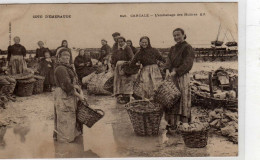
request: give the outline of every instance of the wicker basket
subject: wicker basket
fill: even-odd
[[[164,106],[165,107],[169,108],[173,107],[174,104],[178,101],[181,96],[181,93],[174,83],[174,82],[166,80],[164,80],[162,84],[159,87],[155,93],[154,97],[154,101]]]
[[[125,75],[129,76],[135,74],[137,74],[140,68],[140,65],[131,65],[127,62],[125,63],[121,66],[121,67]]]
[[[135,133],[140,136],[149,136],[158,135],[159,133],[159,128],[162,116],[163,116],[163,111],[159,104],[154,104],[148,101],[141,100],[137,100],[129,103],[125,105],[126,110],[127,110]]]
[[[14,80],[23,80],[30,79],[34,77],[34,75],[30,73],[24,73],[22,74],[16,74],[9,77],[16,79]]]
[[[190,131],[184,132],[186,131],[181,131],[181,132],[185,145],[190,148],[202,148],[206,146],[207,145],[208,137],[208,130],[203,130],[201,131]]]
[[[88,127],[90,128],[105,115],[105,112],[103,110],[99,109],[94,109],[90,108],[88,104],[86,103],[88,102],[83,102],[79,101],[78,103],[77,112],[77,119],[80,123],[84,124]]]
[[[192,103],[195,105],[212,109],[220,107],[229,108],[237,108],[238,106],[238,100],[236,99],[224,99],[209,97],[203,96],[205,95],[200,94],[200,92],[192,92]]]
[[[38,94],[43,92],[44,82],[45,77],[41,76],[37,76],[35,75],[34,77],[36,80],[34,84],[33,93],[34,94]]]
[[[88,81],[87,88],[88,94],[101,95],[111,95],[111,92],[109,92],[105,90],[104,89],[104,85],[107,80],[113,76],[114,75],[110,72],[107,73],[103,72],[104,73],[96,74]]]
[[[110,78],[105,82],[103,89],[104,87],[104,90],[108,91],[112,93],[113,93],[113,86],[114,80],[114,76]]]
[[[136,95],[138,97],[142,97],[143,95],[143,90],[140,78],[140,74],[139,74],[136,79],[136,80],[133,85],[133,91],[134,95]]]
[[[36,80],[33,78],[29,78],[31,79],[22,80],[18,80],[17,83],[17,90],[16,92],[17,96],[23,97],[27,96],[31,96],[33,92],[34,84]]]

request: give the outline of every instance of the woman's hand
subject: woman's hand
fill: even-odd
[[[170,74],[169,69],[166,70],[166,74],[165,78],[168,79],[170,78]]]
[[[176,74],[176,70],[174,68],[170,74],[171,77],[174,77]]]

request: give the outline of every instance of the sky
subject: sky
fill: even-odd
[[[45,42],[45,46],[54,49],[58,47],[63,39],[68,39],[69,47],[84,48],[97,48],[101,47],[100,39],[106,39],[111,47],[114,42],[111,35],[115,32],[120,32],[122,36],[133,41],[134,46],[138,46],[140,37],[145,36],[150,37],[152,47],[164,48],[169,47],[175,44],[172,35],[174,29],[179,27],[185,30],[187,37],[187,42],[194,47],[210,47],[210,41],[216,40],[220,24],[221,26],[219,40],[229,41],[238,40],[237,22],[238,18],[238,8],[237,3],[141,3],[137,4],[36,4],[14,5],[0,5],[0,50],[6,50],[9,44],[9,22],[11,22],[11,37],[18,36],[21,38],[21,44],[29,50],[38,48],[37,43],[40,39]],[[188,13],[196,14],[205,13],[205,16],[184,16],[164,17],[155,17],[154,14],[183,14]],[[62,19],[38,18],[33,18],[33,15],[57,15],[71,15],[71,18]],[[131,17],[132,14],[148,14],[154,16],[144,17]],[[120,15],[125,15],[128,17],[120,17]],[[224,39],[226,33],[226,38]]]

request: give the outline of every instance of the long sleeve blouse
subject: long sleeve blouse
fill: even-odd
[[[140,51],[136,53],[132,61],[131,60],[131,65],[133,65],[137,63],[138,62],[139,62],[144,66],[150,65],[157,64],[157,60],[165,62],[165,58],[164,60],[163,58],[157,49],[153,48],[147,48],[145,49],[140,49]]]
[[[89,61],[90,65],[86,67],[91,67],[93,66],[91,65],[93,65],[90,57],[81,56],[77,56],[74,61],[74,64],[76,69],[80,69],[87,66],[86,65],[86,63],[88,63]],[[80,64],[84,64],[84,66],[80,66]]]
[[[104,57],[105,57],[111,53],[111,47],[110,46],[106,44],[107,45],[103,45],[101,48],[101,51],[100,55],[98,59],[100,62],[103,62]],[[105,52],[103,55],[102,50],[106,51]]]
[[[73,69],[63,65],[59,65],[55,70],[54,74],[55,76],[55,82],[58,88],[59,86],[63,91],[67,93],[67,95],[73,95],[74,91],[74,84],[78,83],[76,82],[77,76]]]
[[[192,69],[194,58],[195,58],[194,51],[191,45],[190,45],[185,41],[181,43],[171,47],[170,52],[168,55],[168,56],[165,69],[169,69],[171,72],[173,68],[174,69],[175,69],[177,75],[180,76],[181,76],[187,73]]]
[[[7,61],[10,61],[11,55],[22,55],[24,58],[26,55],[26,51],[25,47],[20,44],[15,44],[13,45],[8,47],[8,52]]]
[[[117,49],[112,55],[111,60],[111,64],[115,66],[118,61],[128,61],[132,60],[132,59],[134,55],[131,48],[129,46],[125,46],[124,50],[123,48],[121,48]]]
[[[51,51],[50,52],[49,48],[43,48],[45,47],[41,48],[37,48],[36,50],[36,54],[35,58],[45,57],[44,53],[47,51],[51,54],[49,55],[52,56],[53,55]]]

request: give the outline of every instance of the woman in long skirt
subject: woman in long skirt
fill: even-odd
[[[126,103],[126,102],[123,97],[126,96],[126,97],[130,97],[130,99],[132,99],[133,91],[133,85],[134,77],[125,75],[125,74],[122,69],[122,65],[126,62],[131,61],[133,57],[133,53],[130,47],[127,46],[126,41],[124,37],[118,37],[117,42],[118,40],[118,48],[113,54],[111,58],[111,65],[114,71],[114,91],[113,89],[114,94],[118,99],[119,103]]]
[[[70,59],[70,53],[67,51],[62,51],[58,66],[55,69],[54,76],[55,74],[55,80],[57,88],[55,89],[54,96],[54,137],[57,141],[62,142],[73,142],[76,137],[82,134],[82,130],[83,126],[76,119],[76,114],[77,104],[78,100],[82,101],[85,99],[82,91],[80,87],[77,79],[77,75],[72,67],[69,63]]]
[[[45,57],[42,59],[39,66],[40,66],[38,70],[40,74],[40,75],[45,77],[44,82],[44,91],[49,92],[53,91],[52,88],[52,87],[54,84],[54,64],[51,58],[50,57],[51,55],[49,51],[45,51],[44,54]]]
[[[194,52],[192,46],[188,44],[185,40],[186,36],[183,29],[179,28],[178,28],[173,31],[173,35],[174,39],[177,43],[177,44],[171,47],[170,51],[166,65],[166,78],[167,78],[175,82],[176,85],[179,89],[181,93],[181,97],[179,101],[170,109],[166,109],[165,116],[165,118],[168,123],[167,129],[171,131],[172,130],[176,129],[176,127],[179,121],[184,122],[182,123],[187,123],[190,121],[191,115],[191,98],[190,79],[189,72],[192,68],[194,59],[195,57]]]
[[[140,45],[141,49],[135,55],[132,61],[131,60],[131,65],[135,65],[139,61],[143,66],[137,80],[139,83],[139,93],[134,93],[138,95],[137,96],[148,99],[152,99],[154,94],[154,91],[158,89],[159,86],[163,79],[160,71],[157,64],[157,61],[165,61],[157,49],[151,47],[150,40],[148,37],[145,36],[140,38]]]

